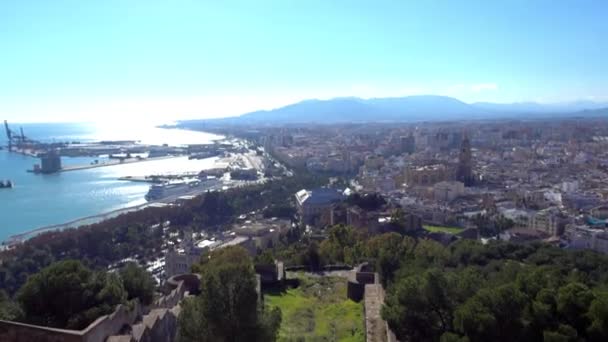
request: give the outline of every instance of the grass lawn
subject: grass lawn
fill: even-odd
[[[423,225],[423,228],[428,231],[433,232],[440,232],[452,234],[456,234],[462,231],[464,229],[457,227],[447,227],[439,226]]]
[[[303,275],[300,279],[300,286],[280,293],[265,293],[265,304],[271,306],[278,306],[282,312],[282,322],[279,334],[279,341],[283,342],[294,341],[330,341],[361,342],[365,341],[363,303],[357,303],[347,298],[346,291],[346,280],[341,278],[325,277],[312,277]]]

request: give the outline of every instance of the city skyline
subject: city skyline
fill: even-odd
[[[602,38],[608,35],[608,25],[602,16],[608,9],[608,4],[600,1],[581,1],[574,7],[565,1],[514,1],[507,3],[486,3],[481,1],[405,3],[385,1],[382,6],[361,1],[305,2],[264,1],[259,3],[235,2],[231,6],[208,2],[176,2],[169,6],[160,2],[88,2],[61,1],[30,6],[24,2],[3,3],[0,8],[0,41],[7,52],[0,57],[0,111],[7,120],[26,122],[120,120],[146,120],[162,122],[178,119],[199,119],[236,115],[262,109],[272,109],[310,98],[325,99],[348,96],[367,98],[429,94],[451,96],[468,103],[482,101],[502,103],[529,102],[554,103],[576,101],[608,101],[608,64],[608,52],[602,48]]]
[[[255,0],[3,0],[0,9],[0,342],[119,341],[147,342],[286,341],[608,341],[608,93],[608,0]]]

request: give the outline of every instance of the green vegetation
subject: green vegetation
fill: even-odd
[[[327,231],[327,239],[320,243],[305,238],[283,250],[274,250],[278,255],[289,256],[285,260],[293,264],[303,264],[315,269],[328,264],[369,262],[379,274],[386,291],[385,305],[381,313],[401,341],[577,341],[604,341],[608,339],[608,257],[591,251],[567,251],[543,243],[515,244],[492,242],[486,245],[470,240],[460,240],[446,247],[432,240],[420,239],[393,233],[368,237],[351,227],[336,226]],[[289,308],[283,317],[288,320]]]
[[[542,244],[531,244],[519,245],[500,243],[485,245],[469,240],[461,240],[445,248],[436,242],[419,240],[410,248],[404,248],[399,254],[399,266],[393,274],[393,280],[388,282],[387,294],[382,314],[401,341],[543,341],[604,341],[607,337],[608,311],[603,306],[608,300],[606,289],[608,282],[608,257],[587,251],[570,252]]]
[[[427,225],[423,225],[424,229],[430,232],[439,232],[451,234],[456,234],[462,231],[464,229],[457,227],[449,227],[439,226]]]
[[[118,304],[125,304],[128,298],[151,302],[154,292],[154,286],[147,272],[134,265],[130,265],[119,273],[93,272],[78,261],[67,260],[55,263],[29,278],[25,285],[17,292],[17,303],[21,311],[21,315],[8,318],[21,320],[27,323],[59,328],[76,329],[82,329],[100,316],[111,313]]]
[[[129,265],[123,270],[115,274],[107,274],[107,268],[124,259],[134,257],[141,263],[157,258],[162,252],[162,244],[167,240],[170,233],[202,227],[210,231],[221,230],[230,226],[239,215],[253,211],[261,211],[270,216],[292,217],[295,211],[292,202],[293,194],[300,189],[319,186],[326,183],[325,178],[302,174],[249,187],[231,189],[224,192],[208,192],[180,206],[161,208],[151,208],[129,213],[95,224],[77,229],[50,232],[39,235],[10,250],[0,252],[0,319],[14,320],[63,328],[82,328],[92,320],[113,310],[117,304],[136,298],[145,303],[152,302],[154,287],[147,273],[138,270]],[[271,341],[280,321],[280,311],[258,310],[255,336],[262,341]],[[292,243],[300,239],[300,232],[295,228],[282,238],[281,245]],[[57,270],[56,263],[73,259],[82,262],[77,266],[60,266],[69,270]],[[46,267],[53,267],[52,273],[58,273],[51,284],[45,282],[48,278]],[[169,220],[172,224],[167,232],[161,224]],[[199,305],[191,305],[193,311],[199,310]],[[44,275],[34,276],[44,270]]]
[[[279,218],[290,219],[294,217],[296,213],[296,208],[288,203],[282,203],[278,204],[272,204],[263,210],[263,216],[266,218],[276,217]]]
[[[514,227],[515,223],[514,221],[505,217],[501,215],[491,218],[486,215],[478,214],[473,217],[473,221],[479,230],[480,235],[484,237],[493,237],[499,234],[504,231]]]
[[[342,278],[328,277],[313,277],[301,275],[299,288],[289,289],[282,293],[265,293],[265,303],[272,308],[279,307],[283,315],[283,320],[279,332],[279,341],[343,341],[356,342],[365,340],[363,312],[363,304],[354,302],[346,297],[346,280]]]
[[[187,227],[196,230],[205,227],[208,231],[221,230],[233,223],[235,218],[242,214],[267,208],[266,214],[287,217],[293,216],[294,208],[290,205],[294,193],[303,188],[319,186],[326,183],[327,179],[304,174],[247,187],[230,189],[223,192],[208,192],[180,206],[161,208],[149,208],[124,214],[114,218],[88,226],[62,231],[54,231],[41,234],[26,241],[12,250],[0,252],[0,287],[11,297],[26,281],[28,277],[55,262],[68,259],[80,260],[88,267],[95,269],[103,269],[126,258],[136,257],[142,262],[154,259],[161,253],[163,242],[168,238],[160,224],[170,220],[173,233]]]
[[[318,242],[304,235],[299,228],[291,229],[272,249],[257,257],[257,261],[265,265],[278,258],[292,265],[305,265],[315,271],[328,264],[356,264],[366,261],[377,271],[386,290],[386,301],[381,314],[401,341],[606,341],[608,335],[608,257],[587,251],[567,251],[542,244],[511,244],[494,242],[484,245],[474,241],[460,240],[446,247],[431,240],[417,239],[403,229],[372,237],[352,227],[336,226],[326,230],[326,240]],[[289,217],[294,213],[290,200],[296,190],[317,185],[324,180],[306,176],[295,177],[220,193],[208,193],[179,207],[151,208],[80,229],[43,234],[12,250],[0,253],[0,289],[0,317],[62,328],[82,328],[99,316],[111,312],[117,304],[136,298],[147,304],[153,299],[153,287],[147,274],[131,265],[116,273],[106,273],[105,267],[125,258],[137,255],[143,260],[159,253],[166,234],[158,223],[170,220],[174,229],[205,226],[212,230],[220,230],[232,223],[237,215],[255,210],[263,211],[265,215]],[[265,308],[258,302],[252,260],[242,248],[232,247],[208,254],[194,270],[202,275],[202,295],[184,300],[179,321],[180,341],[258,341],[325,340],[364,341],[363,306],[347,300],[344,280],[302,277],[301,287],[267,295]],[[475,220],[482,236],[492,236],[512,226],[508,219],[495,220],[479,215]],[[351,201],[370,209],[383,205],[379,198],[351,197]],[[397,228],[403,225],[404,213],[397,209],[390,218]],[[457,228],[425,226],[428,231],[459,232]]]
[[[13,320],[18,317],[21,317],[23,314],[18,304],[12,301],[8,296],[4,290],[0,290],[0,320]]]
[[[391,233],[370,237],[361,231],[348,226],[338,225],[327,229],[327,238],[319,244],[315,241],[305,237],[301,240],[284,245],[275,247],[273,251],[274,255],[288,265],[301,265],[308,266],[311,271],[320,270],[322,266],[327,265],[344,264],[355,265],[362,262],[369,261],[380,274],[384,285],[392,278],[395,271],[399,268],[401,255],[406,250],[412,249],[416,240],[409,237],[404,237],[397,233]]]
[[[354,193],[347,198],[346,201],[349,205],[354,205],[366,210],[370,211],[379,209],[386,204],[386,200],[380,195],[375,193],[373,194],[369,194],[361,196],[360,194]]]
[[[212,252],[201,259],[201,263],[194,266],[194,271],[201,275],[201,294],[182,303],[182,311],[179,317],[179,342],[210,342],[220,341],[227,342],[250,341],[275,341],[281,320],[281,310],[265,310],[258,302],[258,295],[256,291],[256,280],[252,261],[246,250],[241,247],[229,247]]]
[[[152,304],[154,297],[155,282],[151,275],[145,270],[134,263],[130,262],[125,265],[124,267],[119,270],[119,274],[123,282],[124,287],[128,294],[128,300],[138,298],[142,304],[147,305]]]

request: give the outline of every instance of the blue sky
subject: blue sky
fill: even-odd
[[[465,101],[517,102],[522,101],[557,102],[589,99],[599,101],[608,101],[608,1],[542,1],[526,0],[482,1],[360,1],[353,0],[161,1],[110,0],[95,1],[1,0],[0,8],[0,117],[16,121],[83,121],[117,119],[167,121],[182,118],[200,118],[233,115],[256,109],[269,109],[307,98],[329,98],[339,96],[381,97],[420,94],[436,94],[453,96]]]

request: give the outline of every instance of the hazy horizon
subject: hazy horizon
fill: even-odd
[[[479,109],[485,109],[482,105],[486,104],[493,105],[515,105],[539,105],[545,109],[535,111],[531,111],[530,114],[547,114],[552,112],[559,113],[575,113],[582,110],[592,110],[598,108],[608,108],[608,101],[579,100],[559,102],[549,102],[545,103],[532,101],[518,102],[505,102],[507,103],[478,101],[466,102],[454,97],[444,95],[426,94],[420,94],[418,95],[390,96],[384,97],[370,97],[342,96],[326,98],[311,98],[303,99],[277,106],[271,106],[263,108],[254,108],[245,112],[220,116],[203,116],[183,117],[149,118],[143,121],[139,118],[127,119],[104,118],[68,119],[62,119],[53,121],[48,118],[43,118],[44,121],[35,120],[31,121],[19,120],[8,120],[10,124],[75,124],[111,126],[117,122],[122,122],[129,126],[138,125],[142,125],[146,127],[152,127],[164,125],[175,125],[179,121],[233,118],[239,117],[245,114],[250,114],[256,112],[278,110],[291,105],[295,105],[309,101],[329,101],[343,99],[351,99],[368,100],[392,98],[423,97],[445,97],[457,100],[463,103],[475,106]],[[489,113],[494,113],[498,114],[506,112],[497,109],[487,109]],[[569,110],[560,110],[561,106],[565,107],[579,104],[579,106]],[[522,109],[517,110],[506,110],[513,114],[526,112]],[[6,118],[0,118],[0,121],[7,120]],[[589,103],[589,107],[584,105]]]
[[[428,94],[454,97],[464,102],[520,103],[525,102],[556,103],[579,101],[608,102],[608,52],[602,45],[608,33],[608,23],[603,17],[608,11],[608,3],[601,1],[560,2],[548,1],[514,1],[499,3],[477,1],[445,2],[436,1],[422,2],[309,1],[301,3],[284,1],[234,2],[230,5],[212,2],[107,1],[85,3],[68,0],[30,4],[26,1],[0,4],[0,42],[4,48],[0,60],[0,118],[16,122],[81,122],[122,120],[126,122],[149,121],[153,122],[233,116],[253,111],[274,109],[304,100],[343,97],[377,98]]]

